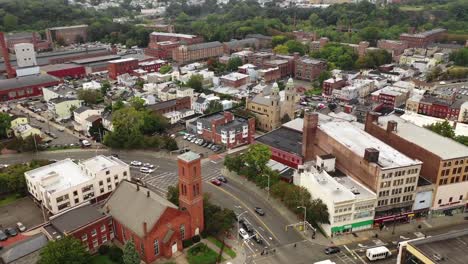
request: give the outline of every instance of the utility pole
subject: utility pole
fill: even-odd
[[[269,200],[270,196],[270,176],[269,174],[265,175],[265,174],[262,176],[266,177],[265,176],[268,178],[267,187],[268,194],[267,195],[267,200]]]

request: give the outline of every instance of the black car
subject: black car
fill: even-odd
[[[119,158],[119,155],[117,154],[111,154],[112,157]]]
[[[258,234],[252,237],[252,239],[258,244],[262,245],[263,244],[263,240],[258,236]]]
[[[325,254],[329,255],[332,254],[339,253],[341,251],[339,247],[333,246],[331,247],[329,247],[324,250]]]
[[[256,208],[254,209],[257,214],[261,216],[264,216],[265,214],[265,213],[262,208],[258,207],[254,207]]]
[[[0,241],[4,241],[8,239],[8,237],[1,229],[0,231]]]
[[[224,183],[227,183],[228,181],[224,176],[220,176],[216,178],[218,179],[218,180]]]
[[[18,234],[16,230],[17,229],[11,228],[6,228],[5,231],[6,235],[10,236],[8,237],[13,237],[17,235]]]
[[[254,231],[253,227],[249,224],[249,223],[245,222],[243,224],[244,229],[249,233],[253,233]]]

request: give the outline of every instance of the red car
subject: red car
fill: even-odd
[[[222,184],[222,182],[217,179],[212,179],[210,182],[215,185],[217,186],[221,186]]]

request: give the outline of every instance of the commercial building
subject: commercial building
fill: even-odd
[[[456,230],[446,233],[413,240],[408,242],[400,248],[397,258],[397,263],[405,264],[409,263],[430,264],[444,263],[445,264],[461,264],[466,263],[466,246],[468,243],[468,229],[464,229],[460,230]]]
[[[255,118],[252,117],[248,118],[239,116],[227,111],[223,112],[219,112],[199,117],[194,123],[196,124],[196,131],[194,131],[198,136],[206,141],[217,144],[224,145],[228,148],[233,148],[238,146],[252,143],[254,141],[255,129]]]
[[[457,120],[459,119],[461,107],[466,101],[462,99],[462,100],[457,99],[453,100],[449,99],[444,99],[434,96],[423,96],[419,101],[417,113],[434,117],[447,119],[452,120]]]
[[[129,165],[114,157],[107,157],[100,155],[78,163],[73,162],[71,159],[65,159],[24,173],[28,192],[52,214],[56,214],[89,201],[98,201],[108,196],[118,185],[123,180],[130,180],[130,174]]]
[[[121,59],[109,61],[108,68],[108,73],[110,78],[115,80],[116,78],[117,80],[117,76],[127,73],[129,74],[133,72],[134,70],[138,68],[138,60],[134,58],[124,58],[126,59]]]
[[[67,236],[71,236],[82,242],[89,252],[96,252],[100,246],[113,240],[114,238],[114,231],[112,217],[101,212],[98,206],[89,204],[85,204],[51,217],[48,223],[41,228],[50,240],[58,240]]]
[[[10,53],[14,53],[14,46],[15,44],[24,43],[28,43],[33,44],[34,48],[34,50],[38,52],[43,51],[51,50],[52,46],[50,42],[46,40],[43,40],[40,34],[36,32],[19,32],[17,33],[9,33],[5,35],[5,37],[8,49]]]
[[[267,83],[274,82],[278,81],[281,77],[281,73],[279,68],[277,67],[273,67],[275,68],[271,68],[261,69],[257,71],[258,77],[258,78]],[[238,70],[241,71],[241,69]]]
[[[274,83],[270,94],[260,94],[256,95],[252,98],[248,98],[246,101],[246,109],[254,115],[255,115],[257,121],[256,126],[260,129],[266,131],[271,131],[281,126],[283,120],[290,120],[295,117],[296,93],[293,81],[290,77],[287,83],[284,93],[284,100],[281,100],[279,92],[278,84]]]
[[[229,54],[241,51],[247,48],[256,49],[260,48],[260,42],[258,39],[254,38],[244,38],[246,39],[236,40],[232,40],[228,42],[223,42],[224,49],[224,53]]]
[[[223,46],[221,42],[216,41],[214,42],[210,42],[191,45],[183,45],[177,48],[172,51],[173,52],[172,56],[173,60],[179,63],[183,64],[196,61],[207,59],[209,58],[222,56],[224,52]]]
[[[381,49],[383,49],[392,54],[392,57],[393,61],[399,62],[400,55],[404,54],[404,50],[408,48],[408,43],[404,41],[388,40],[382,39],[377,41],[377,47]]]
[[[50,75],[44,74],[38,75],[32,75],[14,78],[8,79],[0,80],[0,101],[7,101],[17,99],[33,97],[42,95],[42,88],[54,86],[59,84],[60,80]]]
[[[457,212],[462,212],[468,199],[466,191],[468,188],[468,147],[465,146],[453,140],[439,135],[425,128],[417,126],[403,119],[394,115],[380,116],[376,113],[370,113],[367,117],[365,125],[365,131],[402,152],[409,157],[422,161],[421,176],[428,180],[434,184],[435,190],[432,207],[433,213],[437,214],[448,211]]]
[[[153,47],[151,46],[159,42],[170,41],[177,41],[184,45],[189,45],[203,42],[203,38],[199,36],[187,34],[174,33],[158,32],[152,32],[150,35],[150,41],[148,47]]]
[[[44,73],[54,76],[61,79],[69,77],[77,79],[82,78],[86,75],[86,71],[84,66],[76,64],[71,63],[68,63],[64,64],[54,64],[48,65],[41,67],[41,72]]]
[[[161,102],[151,105],[147,107],[150,111],[161,114],[163,114],[175,111],[180,111],[186,109],[191,109],[191,98],[189,97],[180,97],[182,98],[178,98]]]
[[[428,45],[441,40],[445,37],[447,30],[445,29],[440,28],[436,28],[431,30],[413,34],[404,33],[400,35],[400,40],[406,42],[409,48],[424,48],[428,46]]]
[[[245,86],[249,81],[249,75],[244,74],[236,72],[233,72],[226,75],[220,77],[220,81],[221,85],[231,87],[237,88],[243,86]]]
[[[188,152],[178,157],[179,197],[179,207],[178,207],[152,191],[148,189],[124,180],[109,198],[104,207],[106,213],[112,215],[116,239],[123,244],[132,239],[134,243],[141,260],[145,263],[152,263],[161,257],[169,258],[183,249],[182,241],[192,239],[195,235],[200,235],[204,228],[203,203],[203,197],[200,156],[192,152]]]
[[[410,93],[410,91],[404,88],[397,87],[393,86],[387,86],[379,90],[372,92],[371,95],[372,100],[376,102],[381,103],[383,106],[391,108],[400,107],[404,105],[409,97]]]
[[[300,58],[295,61],[295,78],[302,80],[311,81],[312,81],[319,77],[320,74],[327,69],[327,65],[326,61],[310,58],[307,56],[305,56]]]
[[[69,26],[59,27],[47,28],[45,33],[47,40],[51,43],[57,43],[61,44],[68,45],[76,43],[83,43],[87,42],[87,33],[88,25],[76,25],[74,26]]]
[[[421,169],[422,162],[410,158],[368,133],[362,130],[352,122],[327,116],[317,114],[307,113],[304,118],[303,130],[306,134],[302,144],[305,160],[311,160],[313,154],[318,155],[331,154],[336,157],[336,167],[344,173],[357,180],[378,195],[375,217],[375,222],[380,223],[397,219],[408,220],[412,215],[412,211],[418,179]]]
[[[310,164],[306,164],[301,166],[294,176],[294,184],[305,188],[312,194],[312,198],[317,199],[321,199],[328,209],[330,223],[320,225],[328,236],[331,236],[373,228],[374,212],[376,204],[376,194],[352,178],[335,169],[335,157],[332,155],[317,156],[316,165]]]

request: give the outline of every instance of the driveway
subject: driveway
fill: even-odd
[[[16,223],[21,222],[29,229],[40,224],[44,222],[42,213],[40,208],[34,203],[32,199],[28,197],[24,197],[8,205],[0,207],[0,228],[3,229],[9,227],[15,227]]]

